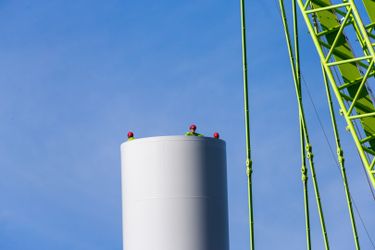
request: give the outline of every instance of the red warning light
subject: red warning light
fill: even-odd
[[[191,130],[195,131],[197,128],[198,127],[194,124],[191,124],[189,128]]]
[[[127,135],[128,135],[128,138],[134,137],[134,133],[130,131],[129,131]]]

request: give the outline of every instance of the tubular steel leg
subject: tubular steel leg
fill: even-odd
[[[298,61],[296,61],[294,55],[298,60],[299,54],[298,41],[296,41],[298,38],[298,33],[296,17],[296,8],[297,7],[293,6],[294,26],[294,31],[295,47],[296,45],[295,51],[296,55],[293,54],[287,21],[284,7],[283,0],[280,0],[280,5],[283,18],[283,22],[290,60],[292,70],[296,93],[299,110],[299,115],[303,130],[306,147],[305,148],[307,157],[311,171],[313,184],[315,195],[320,221],[325,247],[326,250],[329,250],[329,244],[325,221],[322,206],[318,184],[317,178],[316,176],[314,163],[312,149],[309,138],[308,131],[306,124],[303,106],[301,91],[301,86],[299,68]],[[293,5],[295,4],[293,1]]]
[[[331,121],[335,137],[337,151],[337,155],[343,181],[346,196],[347,204],[350,216],[352,228],[353,235],[355,243],[356,249],[360,250],[359,238],[357,230],[356,223],[353,211],[352,201],[349,188],[344,161],[343,151],[341,145],[340,137],[338,132],[336,119],[331,96],[330,89],[326,73],[323,67],[322,68],[327,98],[331,117]]]
[[[250,250],[254,250],[254,223],[253,202],[252,177],[252,163],[251,156],[250,133],[250,124],[249,119],[250,121],[248,94],[248,84],[247,61],[247,57],[246,36],[246,32],[245,9],[245,4],[244,0],[240,0],[241,17],[242,43],[242,56],[243,64],[244,98],[244,112],[245,120],[246,142],[246,172],[248,180],[248,195],[249,217],[250,243]]]

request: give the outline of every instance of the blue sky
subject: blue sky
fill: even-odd
[[[210,135],[217,130],[227,142],[231,250],[248,249],[247,203],[244,140],[239,3],[235,1],[194,0],[188,1],[122,1],[118,0],[98,1],[53,1],[1,0],[0,5],[0,199],[0,250],[67,250],[120,250],[122,246],[121,223],[120,146],[128,130],[133,130],[138,137],[183,134],[191,122],[196,123],[203,134]],[[254,191],[256,242],[257,249],[305,249],[303,202],[300,175],[298,118],[294,90],[280,18],[274,1],[248,1],[248,31],[251,128],[254,168]],[[354,249],[340,176],[306,94],[306,108],[323,203],[332,249]],[[370,233],[375,238],[375,203],[372,199],[351,136],[345,131],[343,120],[339,120],[352,194]],[[318,59],[307,32],[301,23],[302,57],[303,73],[332,145],[332,135]],[[313,249],[323,249],[315,205],[311,198]],[[361,224],[358,225],[363,250],[372,248]]]

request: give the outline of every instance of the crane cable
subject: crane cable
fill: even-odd
[[[375,195],[374,191],[370,182],[370,180],[366,172],[366,168],[364,164],[361,159],[362,170],[364,171],[366,180],[368,183],[372,196],[372,197],[375,201]],[[335,67],[333,68],[336,78],[340,85],[344,84],[341,77],[339,77],[339,73],[337,67]],[[313,14],[314,28],[317,30],[321,31],[319,26],[318,25],[316,14]],[[355,123],[354,121],[354,126],[357,132],[358,133],[359,133],[362,138],[363,136],[360,129],[359,128],[358,121],[356,121]],[[349,46],[351,51],[354,53],[354,51],[352,47],[351,46],[349,39],[344,35],[344,37],[347,42]],[[323,47],[322,49],[328,52],[327,48]],[[323,69],[323,74],[325,74],[324,70]],[[361,72],[360,68],[359,71]],[[346,102],[345,102],[346,104],[348,103]],[[335,136],[336,138],[336,133]],[[366,155],[368,158],[367,154]]]
[[[323,133],[327,144],[331,153],[332,159],[335,161],[337,169],[340,171],[340,167],[338,163],[329,140],[318,112],[309,89],[307,81],[303,76],[302,72],[301,74],[302,78],[301,76],[303,82],[306,87],[306,90],[308,94],[309,99],[312,105],[317,119],[320,127]],[[351,194],[350,197],[363,227],[373,248],[374,250],[375,248],[375,244],[369,232],[357,205]]]
[[[255,246],[254,241],[254,223],[253,202],[252,179],[252,162],[251,155],[250,132],[250,114],[249,109],[248,86],[248,79],[247,62],[246,29],[245,0],[240,0],[241,25],[242,45],[242,52],[243,74],[244,108],[245,127],[246,143],[246,173],[248,181],[248,198],[249,220],[249,228],[250,246],[250,250],[254,250]]]
[[[280,8],[280,13],[281,13],[283,22],[285,35],[293,77],[295,88],[298,106],[300,123],[302,123],[302,127],[304,136],[304,140],[306,141],[306,156],[309,162],[310,169],[312,174],[312,181],[315,193],[315,197],[317,205],[322,233],[324,241],[325,249],[330,250],[327,231],[321,201],[319,189],[317,181],[313,159],[312,149],[309,138],[305,119],[301,93],[300,89],[301,87],[301,83],[299,65],[299,57],[297,21],[297,15],[296,8],[293,8],[294,39],[295,45],[295,51],[293,52],[289,30],[283,0],[279,0]],[[307,244],[307,248],[310,249],[309,232],[309,226],[306,221]],[[307,219],[309,216],[309,212],[306,208],[308,201],[305,197],[305,215]],[[304,185],[304,192],[306,192],[306,185]],[[305,178],[302,179],[305,181]]]
[[[336,164],[337,167],[340,172],[340,168],[339,166],[331,145],[328,139],[327,133],[326,133],[323,125],[316,107],[309,90],[307,82],[304,77],[302,73],[301,72],[301,77],[303,82],[306,87],[310,102],[312,103],[313,107],[321,129],[324,135],[325,139],[326,142],[330,150],[332,158]],[[375,244],[371,237],[371,236],[364,221],[360,211],[356,203],[351,194],[349,194],[357,214],[361,222],[361,224],[365,231],[368,239],[372,246],[374,250],[375,248]],[[279,8],[277,0],[274,1],[276,11],[282,19],[282,17],[277,9]]]
[[[318,112],[315,105],[308,87],[307,81],[305,79],[302,73],[301,72],[301,77],[303,82],[306,87],[308,93],[309,99],[312,104],[321,129],[323,133],[325,138],[325,142],[326,142],[330,150],[332,158],[338,168],[338,169],[340,173],[340,168],[339,166],[331,145],[328,139],[327,133],[326,133],[323,125]],[[361,224],[365,231],[368,239],[372,246],[374,250],[375,248],[375,244],[371,237],[371,236],[364,221],[358,206],[357,205],[351,194],[350,197],[353,204],[357,214],[360,220]],[[272,2],[274,2],[274,6],[276,11],[279,15],[282,19],[282,17],[279,11],[278,0],[276,0]],[[336,75],[338,74],[335,70]]]
[[[374,243],[370,235],[364,222],[357,206],[350,192],[346,189],[346,194],[349,200],[348,203],[352,224],[353,232],[355,237],[355,241],[357,249],[359,248],[359,245],[355,219],[352,214],[352,207],[350,203],[353,204],[357,212],[367,236],[374,250],[375,248]],[[334,155],[332,147],[329,142],[328,137],[323,125],[309,89],[307,82],[303,76],[301,76],[303,82],[306,87],[310,102],[312,103],[314,111],[321,129],[322,130],[327,144],[330,150],[332,158],[336,163],[337,168],[341,173],[341,164],[339,163]],[[326,88],[327,96],[329,102],[330,112],[331,115],[333,128],[337,146],[339,151],[338,153],[342,154],[342,150],[341,148],[339,135],[337,131],[337,126],[335,116],[332,105],[332,102],[325,70],[322,67],[322,71],[324,78]],[[314,25],[316,30],[320,29],[319,28],[318,23],[316,19],[316,13],[313,16]],[[337,69],[335,66],[334,70],[336,77],[342,85],[341,79],[338,75]],[[365,173],[367,182],[370,186],[370,189],[374,199],[375,199],[373,191],[366,173]],[[344,169],[343,173],[345,189],[347,184],[347,179],[346,174]],[[364,171],[365,166],[364,166],[362,161],[361,161]],[[354,124],[358,130],[356,122],[355,124]]]

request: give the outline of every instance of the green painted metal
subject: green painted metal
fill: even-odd
[[[338,131],[336,119],[336,115],[334,110],[333,105],[330,88],[326,73],[322,65],[322,70],[324,78],[324,81],[329,108],[331,117],[331,121],[334,133],[336,145],[338,162],[340,167],[342,177],[344,186],[348,209],[350,217],[355,246],[357,250],[360,250],[360,245],[359,240],[356,223],[353,211],[352,199],[351,196],[347,177],[344,158],[340,137]]]
[[[292,48],[290,34],[286,17],[284,5],[284,0],[279,0],[281,13],[283,21],[284,29],[293,76],[295,87],[299,111],[299,115],[301,142],[302,178],[304,190],[305,217],[306,223],[306,233],[307,249],[311,249],[310,223],[309,214],[308,189],[307,188],[307,177],[306,158],[308,158],[310,170],[311,170],[316,202],[317,204],[320,222],[324,241],[325,249],[330,249],[323,211],[314,163],[313,159],[312,146],[311,146],[305,119],[301,88],[301,81],[299,59],[298,25],[297,20],[297,16],[295,2],[293,2],[293,10],[294,44],[294,53]]]
[[[363,23],[353,0],[345,0],[341,3],[337,4],[333,4],[330,0],[297,0],[300,9],[319,55],[322,65],[340,106],[340,111],[347,123],[348,128],[354,140],[370,181],[375,190],[375,108],[370,94],[367,88],[366,84],[375,74],[374,61],[375,63],[375,52],[368,31]],[[360,55],[355,55],[345,35],[346,29],[355,33],[362,49]],[[314,30],[314,23],[316,20],[319,30]]]
[[[304,201],[305,215],[306,250],[311,250],[311,232],[309,211],[308,180],[308,170],[306,164],[306,154],[305,150],[306,146],[305,140],[304,121],[301,117],[299,118],[300,132],[301,159],[301,177],[303,185]],[[302,104],[302,97],[301,78],[299,48],[298,27],[298,23],[297,8],[296,1],[292,0],[293,25],[294,37],[294,44],[295,66],[296,74],[298,82],[297,81],[298,91],[299,92],[298,96]],[[287,21],[285,11],[283,6],[282,8],[282,14],[284,22],[284,29],[288,31]],[[290,41],[286,41],[289,43],[290,45]],[[309,142],[306,143],[309,144]]]
[[[373,0],[362,0],[367,12],[372,23],[375,23],[375,1]]]
[[[374,48],[375,46],[375,1],[373,0],[362,0],[369,17],[370,20],[370,24],[366,25],[369,37],[373,39],[372,44]]]
[[[306,166],[305,140],[303,120],[299,116],[300,134],[301,156],[301,177],[303,186],[304,202],[305,223],[306,243],[307,250],[311,250],[311,239],[310,220],[308,188],[308,170]],[[279,0],[280,9],[288,48],[289,53],[292,53],[291,42],[286,14],[283,0]],[[295,73],[299,71],[299,63],[294,63],[293,57],[290,57],[290,62],[295,68],[295,72],[293,72],[293,76],[294,74],[298,75],[299,81],[298,79],[297,85],[299,85],[298,91],[300,96],[302,97],[300,89],[300,74]],[[299,58],[298,53],[298,39],[295,39],[295,47],[296,61],[299,62]],[[297,19],[295,15],[293,19],[294,21],[294,31],[298,26]],[[293,8],[295,5],[295,0],[293,3]],[[293,13],[296,14],[295,9],[294,8]]]
[[[331,118],[331,122],[333,129],[335,140],[336,145],[338,162],[340,169],[345,191],[346,199],[349,213],[351,222],[353,236],[356,249],[359,250],[360,248],[359,240],[356,223],[353,211],[352,198],[350,192],[344,161],[343,151],[342,149],[340,137],[338,131],[336,119],[336,115],[334,110],[333,105],[329,84],[326,73],[322,64],[322,70],[325,87],[330,114]],[[319,32],[316,18],[314,20],[314,28],[315,32]],[[348,15],[345,15],[343,22],[348,18]],[[332,53],[331,49],[329,53]],[[341,28],[340,31],[338,32],[342,32]]]
[[[253,173],[252,164],[251,154],[250,133],[250,114],[249,109],[248,86],[248,79],[247,62],[246,25],[245,2],[244,0],[240,0],[241,23],[242,45],[242,54],[243,70],[244,104],[245,127],[246,137],[246,172],[248,180],[248,198],[249,216],[250,250],[255,250],[254,235],[254,221],[253,202],[252,179],[252,171]]]
[[[299,116],[300,134],[301,156],[301,177],[303,186],[304,202],[305,223],[306,245],[307,250],[311,250],[311,240],[310,217],[309,201],[308,188],[308,170],[306,164],[305,142],[305,138],[303,122]],[[289,53],[292,53],[291,42],[284,4],[283,0],[279,0],[281,14]],[[294,39],[295,41],[295,48],[296,60],[298,63],[294,63],[293,57],[290,57],[290,61],[291,65],[294,65],[296,73],[292,73],[298,75],[298,80],[297,85],[299,85],[298,91],[300,96],[302,97],[301,93],[300,82],[300,76],[299,72],[299,67],[298,39]],[[294,16],[293,21],[294,19],[293,25],[295,31],[298,26],[297,19],[295,15]],[[293,1],[293,15],[296,14],[295,7],[295,1]]]
[[[183,135],[188,136],[195,136],[202,137],[205,135],[194,132],[189,131],[187,132]]]

